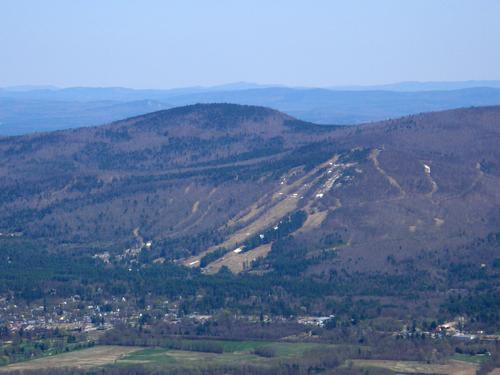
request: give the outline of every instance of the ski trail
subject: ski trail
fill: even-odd
[[[380,154],[380,150],[374,148],[371,152],[369,157],[372,161],[376,170],[387,179],[391,186],[392,186],[399,190],[401,197],[407,196],[406,195],[406,193],[397,181],[397,180],[388,174],[387,173],[380,165],[379,161],[378,160],[378,155]]]
[[[274,224],[282,218],[297,209],[300,199],[312,189],[310,188],[326,174],[328,174],[327,169],[332,167],[338,159],[338,155],[334,155],[333,157],[317,166],[293,183],[289,185],[284,185],[276,192],[272,192],[265,195],[254,204],[250,208],[249,212],[230,222],[230,226],[234,226],[238,224],[244,224],[244,226],[229,236],[226,240],[219,244],[213,246],[197,255],[188,258],[183,261],[184,264],[192,267],[200,265],[195,261],[198,261],[205,255],[221,247],[228,248],[233,248],[246,239],[251,234],[257,233]],[[326,172],[316,177],[317,172],[321,171],[323,168]]]
[[[426,176],[426,177],[431,185],[431,191],[426,194],[428,197],[432,197],[433,194],[438,191],[438,186],[434,179],[433,179],[431,174],[431,170],[430,166],[424,163],[423,162],[424,172]]]

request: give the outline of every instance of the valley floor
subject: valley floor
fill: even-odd
[[[9,365],[0,368],[0,373],[8,373],[18,371],[35,374],[37,370],[64,369],[77,369],[81,370],[101,367],[108,368],[126,368],[138,365],[150,370],[177,370],[182,369],[197,370],[210,367],[214,368],[224,366],[232,367],[239,366],[258,366],[269,369],[276,364],[308,357],[316,350],[330,349],[335,350],[336,345],[308,343],[269,342],[263,341],[214,341],[214,343],[221,344],[224,350],[222,353],[216,353],[182,350],[174,350],[151,347],[101,345],[76,351]],[[479,367],[478,363],[474,363],[474,356],[458,360],[449,358],[442,363],[429,363],[422,361],[412,361],[348,359],[339,365],[339,369],[348,368],[357,373],[358,368],[362,373],[378,368],[387,370],[391,373],[446,374],[471,375],[475,374]],[[266,348],[272,355],[268,357],[259,352],[259,348]]]

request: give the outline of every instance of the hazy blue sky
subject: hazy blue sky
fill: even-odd
[[[311,86],[362,84],[376,84],[410,80],[447,80],[500,79],[500,1],[496,0],[391,0],[339,1],[247,0],[186,0],[172,1],[134,0],[0,0],[0,86],[35,84],[49,84],[63,86],[116,86],[160,88],[197,85],[212,85],[238,81]]]

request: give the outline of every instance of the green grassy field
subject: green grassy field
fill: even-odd
[[[94,361],[89,358],[94,358],[97,364],[109,366],[119,366],[142,365],[158,367],[191,367],[248,364],[264,365],[287,359],[300,357],[312,350],[324,348],[335,348],[334,345],[311,343],[301,343],[254,341],[199,340],[184,339],[174,342],[181,345],[175,348],[150,348],[110,346],[96,346],[91,350],[84,348],[73,348],[69,353],[61,354],[62,349],[49,348],[38,356],[37,359],[18,361],[7,366],[7,361],[0,357],[0,365],[4,365],[1,369],[29,369],[36,368],[57,367],[59,362],[66,364],[71,363],[78,367],[86,367]],[[254,349],[265,348],[274,354],[272,357],[265,357],[254,354]],[[221,353],[188,348],[192,345],[205,348],[215,348]],[[113,353],[117,353],[115,357],[108,352],[112,349]]]
[[[250,364],[262,365],[271,364],[277,361],[302,356],[311,350],[328,347],[329,348],[335,347],[331,345],[308,343],[264,342],[262,341],[224,341],[212,340],[209,342],[219,345],[223,348],[223,353],[215,353],[178,350],[159,348],[149,348],[131,353],[119,359],[115,365],[120,366],[124,366],[136,364],[165,367],[171,366],[178,367],[194,367],[216,365],[227,365]],[[253,351],[258,348],[269,348],[273,350],[275,354],[272,358],[267,358],[254,354]]]
[[[83,368],[115,366],[119,367],[142,366],[153,369],[198,369],[210,367],[217,368],[245,366],[244,365],[270,368],[278,363],[302,357],[314,357],[319,353],[313,351],[327,349],[335,351],[345,349],[343,345],[333,345],[316,343],[249,341],[195,340],[183,339],[176,343],[184,344],[173,349],[169,348],[149,347],[108,346],[104,345],[61,354],[49,355],[41,358],[0,367],[0,372],[11,370],[30,370],[67,367]],[[470,356],[457,354],[442,364],[429,364],[424,362],[408,361],[376,360],[352,360],[353,366],[365,368],[378,368],[387,369],[391,371],[409,373],[432,373],[473,375],[479,364],[489,358],[485,356]],[[220,352],[195,351],[184,349],[195,343],[210,344]],[[269,357],[258,356],[254,351],[260,348],[266,348],[275,355]],[[200,346],[204,348],[211,348],[207,345]]]
[[[455,354],[451,359],[477,364],[481,364],[487,361],[490,357],[486,355],[475,355],[459,354]]]

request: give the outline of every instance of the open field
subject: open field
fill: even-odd
[[[240,253],[236,253],[233,251],[229,252],[223,257],[211,263],[205,268],[205,272],[210,273],[215,273],[219,271],[221,267],[225,266],[229,268],[233,273],[240,273],[245,269],[245,265],[249,265],[255,260],[260,257],[264,257],[268,254],[271,249],[271,244],[266,244],[258,247],[247,252]]]
[[[409,361],[381,360],[352,360],[353,364],[358,367],[379,367],[388,369],[400,373],[438,374],[469,375],[474,375],[477,369],[477,365],[468,362],[451,360],[445,364],[428,364],[423,362]]]
[[[157,367],[177,367],[196,368],[202,366],[236,365],[243,364],[269,365],[279,360],[303,356],[308,351],[322,347],[334,347],[330,345],[307,343],[296,343],[253,341],[227,341],[209,340],[212,344],[219,345],[223,352],[217,353],[159,348],[147,348],[123,346],[98,346],[90,348],[13,364],[0,368],[0,372],[19,370],[33,370],[51,368],[63,368],[68,367],[87,368],[114,365],[120,366],[143,365]],[[271,348],[275,353],[273,358],[262,357],[252,353],[256,348]],[[193,340],[182,340],[187,343]]]
[[[67,367],[88,368],[112,364],[120,358],[126,355],[142,349],[137,347],[113,346],[98,346],[90,348],[38,359],[12,364],[4,367],[0,367],[0,373],[5,371],[24,370],[33,370],[49,368],[63,368]]]
[[[333,347],[333,345],[325,345],[310,343],[291,343],[275,342],[253,341],[219,341],[213,340],[213,342],[221,345],[223,349],[223,353],[213,353],[179,350],[174,350],[159,348],[150,348],[130,353],[116,361],[116,365],[121,366],[136,364],[165,367],[188,367],[190,368],[204,366],[237,365],[244,364],[269,365],[279,360],[303,356],[308,351],[322,347]],[[253,353],[254,349],[263,347],[272,349],[276,355],[271,358],[264,358]]]
[[[474,355],[460,354],[456,353],[452,358],[454,360],[467,362],[480,365],[481,364],[489,360],[489,356],[483,355]]]
[[[119,366],[126,366],[136,364],[158,367],[183,367],[194,368],[215,365],[236,365],[244,363],[263,364],[271,360],[259,357],[255,355],[245,352],[222,353],[222,354],[199,352],[177,350],[155,349],[147,349],[142,351],[136,352],[123,358],[115,363]]]
[[[303,343],[256,341],[195,340],[194,340],[182,340],[178,343],[185,345],[175,349],[148,347],[102,345],[90,348],[13,364],[0,368],[0,372],[46,369],[55,368],[88,368],[110,366],[127,367],[137,365],[145,366],[149,368],[164,369],[197,369],[209,367],[251,365],[267,367],[275,365],[280,361],[314,355],[310,352],[319,349],[334,349],[339,347],[335,345],[314,343]],[[356,368],[382,368],[399,373],[474,375],[484,357],[462,355],[453,357],[443,364],[431,364],[423,362],[413,361],[379,360],[356,360],[348,361],[344,364],[352,363]],[[196,351],[189,349],[189,345],[196,343],[201,344],[211,344],[213,348],[218,348],[221,352]],[[263,348],[267,349],[274,354],[269,357],[258,356],[254,351]]]

